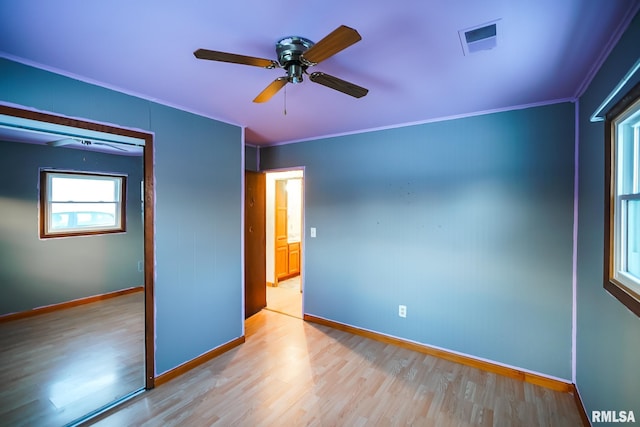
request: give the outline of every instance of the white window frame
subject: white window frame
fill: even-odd
[[[126,175],[103,174],[92,172],[66,171],[47,169],[42,169],[40,173],[40,238],[48,238],[93,235],[126,232]],[[52,208],[53,204],[83,205],[90,204],[104,204],[115,204],[114,217],[114,224],[82,225],[75,224],[64,228],[56,228],[52,226],[54,213]],[[84,179],[88,181],[109,181],[114,183],[115,191],[114,200],[68,200],[52,200],[52,181],[56,178],[65,178]],[[98,216],[101,212],[95,212]]]
[[[640,277],[629,272],[628,265],[628,239],[629,233],[628,212],[630,202],[640,202],[640,85],[638,85],[607,113],[606,128],[606,182],[605,267],[604,287],[636,315],[640,316]],[[640,235],[640,230],[634,229],[635,236]]]

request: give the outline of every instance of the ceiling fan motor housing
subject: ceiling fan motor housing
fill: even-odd
[[[301,56],[305,52],[315,44],[313,42],[305,38],[297,36],[291,36],[280,40],[276,44],[276,50],[279,62],[282,67],[287,70],[288,78],[289,82],[294,83],[299,83],[303,81],[303,74],[307,68],[311,64],[305,63]]]

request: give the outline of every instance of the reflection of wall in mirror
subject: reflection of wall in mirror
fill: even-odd
[[[0,159],[4,160],[2,171],[7,178],[0,186],[0,199],[4,201],[2,205],[3,220],[0,224],[0,253],[11,254],[11,261],[0,264],[0,281],[3,293],[0,303],[0,315],[23,312],[37,308],[110,293],[144,285],[144,272],[138,267],[140,261],[144,259],[143,222],[138,210],[137,185],[128,185],[126,232],[103,236],[52,238],[47,240],[40,239],[37,231],[39,223],[39,194],[37,188],[40,168],[105,173],[115,173],[128,176],[130,184],[142,180],[143,158],[139,156],[127,156],[23,143],[0,141]]]

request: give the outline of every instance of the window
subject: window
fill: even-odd
[[[126,176],[106,175],[75,172],[63,172],[48,170],[41,170],[40,234],[42,238],[112,233],[125,231],[125,200]]]
[[[607,134],[606,178],[608,195],[606,204],[605,277],[604,287],[613,295],[638,316],[640,316],[640,85],[638,85],[617,104],[607,116],[606,126]]]

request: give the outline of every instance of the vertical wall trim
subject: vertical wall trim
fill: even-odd
[[[579,129],[580,120],[579,115],[579,98],[574,104],[575,121],[574,128],[574,196],[573,229],[573,243],[572,266],[572,350],[571,361],[572,383],[576,385],[577,345],[577,275],[578,243],[579,195],[579,138],[580,134]]]
[[[241,221],[240,228],[241,250],[240,258],[241,260],[241,279],[240,283],[241,289],[241,311],[240,309],[241,319],[240,317],[242,334],[243,338],[245,334],[245,268],[245,193],[245,171],[246,163],[245,152],[246,148],[245,139],[246,127],[241,127],[241,142],[240,146],[241,154],[241,166],[240,170],[241,176]]]

